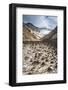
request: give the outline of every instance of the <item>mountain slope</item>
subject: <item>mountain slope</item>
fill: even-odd
[[[57,38],[57,27],[48,34],[41,38],[42,41],[49,40],[56,40]]]
[[[41,39],[40,41],[45,41],[49,42],[52,46],[57,47],[57,26],[53,31],[46,35],[42,38]]]
[[[23,41],[37,41],[41,38],[35,33],[33,33],[33,30],[29,27],[27,25],[23,24]]]

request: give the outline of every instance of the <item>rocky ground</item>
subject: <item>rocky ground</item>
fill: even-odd
[[[23,53],[24,57],[23,64],[23,74],[28,75],[35,74],[50,73],[57,73],[57,48],[46,42],[45,43],[41,43],[39,42],[35,43],[31,42],[33,43],[24,43],[23,46]]]

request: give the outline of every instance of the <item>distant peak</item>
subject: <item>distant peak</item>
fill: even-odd
[[[25,23],[23,24],[35,26],[31,23]]]

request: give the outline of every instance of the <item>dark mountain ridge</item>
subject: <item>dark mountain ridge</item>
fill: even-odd
[[[45,27],[41,27],[41,28],[36,26],[31,23],[23,23],[23,25],[25,25],[31,28],[33,28],[31,29],[36,31],[37,32],[41,32],[39,31],[45,29],[49,31],[50,31],[52,30]]]

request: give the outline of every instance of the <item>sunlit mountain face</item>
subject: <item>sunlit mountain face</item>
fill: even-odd
[[[23,15],[23,23],[30,23],[39,28],[40,28],[40,33],[43,34],[47,34],[53,30],[57,25],[57,16],[48,16],[34,15]]]

